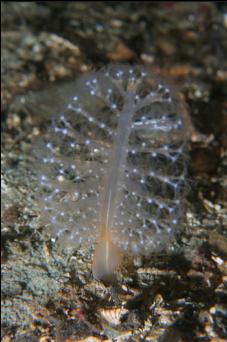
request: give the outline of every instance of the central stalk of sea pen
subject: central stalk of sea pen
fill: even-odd
[[[128,141],[131,128],[131,122],[133,114],[133,103],[134,105],[133,97],[133,93],[126,94],[126,102],[120,114],[118,126],[110,159],[108,172],[107,173],[103,197],[101,212],[101,220],[102,228],[101,235],[109,235],[113,222],[115,212],[116,208],[116,202],[119,189],[119,184],[124,176],[124,172],[127,154]]]
[[[93,264],[93,273],[95,278],[101,279],[112,274],[114,270],[120,262],[120,253],[118,248],[112,243],[111,230],[115,214],[119,191],[119,185],[123,179],[126,161],[129,136],[131,129],[131,123],[134,112],[134,94],[131,91],[125,92],[125,103],[120,114],[116,135],[114,140],[113,149],[110,159],[109,166],[105,181],[105,185],[101,205],[101,211],[100,220],[101,224],[100,231],[100,240],[96,247]]]

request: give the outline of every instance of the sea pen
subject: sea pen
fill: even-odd
[[[180,97],[161,80],[142,66],[111,66],[96,72],[90,73],[77,80],[74,97],[63,113],[55,116],[49,129],[43,137],[37,152],[39,163],[39,173],[40,185],[39,189],[40,205],[53,234],[62,246],[75,246],[81,243],[96,243],[93,265],[93,276],[98,279],[109,277],[120,262],[122,252],[150,254],[150,252],[164,247],[172,238],[182,220],[184,191],[186,179],[187,140],[190,134],[190,124],[184,104]]]

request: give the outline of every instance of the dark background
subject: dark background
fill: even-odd
[[[2,2],[2,57],[1,62],[2,72],[2,209],[2,341],[68,341],[84,340],[90,335],[96,341],[118,337],[130,341],[209,341],[221,341],[227,338],[226,305],[227,293],[226,288],[227,214],[226,197],[227,97],[227,8],[224,2],[177,3],[173,2],[49,2]],[[31,169],[34,140],[42,133],[42,126],[47,116],[59,111],[69,93],[73,91],[72,82],[84,72],[104,66],[111,63],[143,64],[173,84],[184,96],[194,128],[190,143],[189,182],[190,190],[187,197],[187,215],[184,230],[177,238],[172,250],[146,259],[126,260],[117,277],[118,285],[107,286],[92,279],[90,266],[91,252],[83,249],[69,253],[58,250],[39,221],[39,214],[35,209],[35,177]],[[119,324],[113,325],[113,319],[119,314]],[[127,312],[119,311],[123,302]]]

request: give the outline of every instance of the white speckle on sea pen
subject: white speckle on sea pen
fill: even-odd
[[[184,191],[186,180],[187,141],[190,134],[190,124],[184,104],[178,95],[160,79],[141,66],[130,67],[126,66],[112,66],[97,72],[90,73],[78,79],[72,100],[64,111],[53,117],[51,125],[36,149],[36,154],[39,162],[37,166],[40,183],[38,193],[39,203],[53,235],[62,246],[78,246],[85,243],[96,244],[93,265],[94,278],[101,279],[111,275],[120,262],[122,252],[147,254],[161,248],[170,242],[182,220]]]

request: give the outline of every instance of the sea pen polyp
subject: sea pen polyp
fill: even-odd
[[[182,221],[184,209],[184,192],[186,180],[187,140],[190,134],[190,124],[183,100],[157,77],[141,66],[113,66],[88,74],[78,79],[75,89],[75,96],[64,111],[52,119],[52,124],[41,140],[37,153],[39,164],[39,203],[53,236],[57,238],[61,246],[78,246],[82,243],[96,244],[93,265],[94,278],[100,279],[110,276],[120,261],[122,252],[148,254],[152,251],[163,248],[170,242]]]

